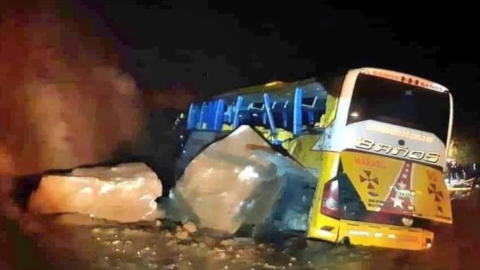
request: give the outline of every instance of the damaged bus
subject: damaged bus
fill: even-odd
[[[452,96],[447,88],[436,83],[408,74],[376,68],[351,69],[343,75],[324,80],[312,79],[289,83],[277,82],[235,90],[203,102],[192,104],[185,118],[185,130],[192,131],[189,139],[196,141],[193,153],[200,150],[220,133],[227,133],[243,125],[254,127],[274,147],[285,151],[318,179],[310,207],[306,235],[308,239],[328,242],[413,250],[423,250],[432,247],[434,235],[430,228],[436,224],[452,224],[452,213],[449,194],[443,178],[446,161],[447,147],[451,139],[453,108]]]

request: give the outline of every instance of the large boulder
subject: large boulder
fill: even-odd
[[[183,221],[187,219],[195,221],[200,229],[211,229],[229,234],[235,233],[244,225],[264,224],[270,220],[278,220],[280,229],[305,229],[305,225],[291,224],[293,219],[305,224],[316,182],[314,177],[303,167],[288,157],[275,152],[271,147],[258,133],[248,126],[241,126],[226,137],[216,141],[199,153],[188,165],[169,197],[168,206],[175,210],[168,213],[169,217]]]
[[[28,205],[29,211],[38,214],[79,213],[99,218],[121,222],[134,222],[144,220],[151,220],[157,218],[157,207],[156,198],[162,196],[162,185],[156,174],[149,167],[142,163],[128,163],[112,167],[100,167],[75,169],[69,175],[47,175],[43,177],[37,190],[31,195]]]

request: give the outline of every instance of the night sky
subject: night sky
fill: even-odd
[[[480,90],[478,49],[480,45],[475,35],[478,15],[472,4],[461,4],[454,6],[436,1],[428,5],[405,1],[397,2],[385,0],[382,4],[340,1],[308,1],[269,2],[227,1],[180,0],[158,1],[105,1],[83,0],[84,4],[96,15],[95,23],[104,25],[109,33],[115,37],[117,49],[122,59],[122,68],[133,75],[142,89],[149,90],[168,89],[180,84],[206,95],[214,94],[240,86],[262,83],[276,79],[289,81],[364,66],[371,66],[401,71],[433,80],[448,87],[454,95],[456,103],[456,116],[462,122],[478,119],[477,102],[470,93]]]

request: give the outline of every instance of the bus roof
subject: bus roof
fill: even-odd
[[[405,73],[384,69],[367,67],[366,67],[357,69],[355,69],[361,73],[397,81],[400,82],[417,86],[431,90],[444,93],[449,92],[449,90],[444,86],[417,76],[412,75]]]

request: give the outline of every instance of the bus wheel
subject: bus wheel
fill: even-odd
[[[345,238],[341,239],[339,243],[342,245],[343,245],[350,248],[350,247],[354,247],[351,244],[349,237],[343,237]]]

